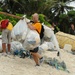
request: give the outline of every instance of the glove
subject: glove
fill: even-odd
[[[31,19],[28,23],[27,21],[27,24],[34,23]]]

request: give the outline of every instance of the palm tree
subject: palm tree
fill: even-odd
[[[3,4],[0,6],[3,10],[3,11],[15,14],[16,13],[14,12],[19,13],[23,12],[24,14],[24,9],[22,5],[17,1],[19,0],[5,0],[1,3]]]
[[[15,13],[16,12],[21,13],[25,13],[30,15],[35,12],[42,13],[43,13],[49,9],[51,7],[55,0],[4,0],[2,7],[4,10],[5,11],[11,13]]]
[[[42,13],[46,15],[50,18],[54,16],[57,16],[61,14],[62,12],[63,14],[65,10],[68,11],[70,9],[72,9],[72,7],[66,5],[66,3],[68,3],[72,1],[75,1],[73,0],[4,0],[3,5],[1,7],[3,8],[3,12],[4,11],[15,14],[16,13],[20,13],[24,14],[24,13],[28,15],[30,15],[34,13],[35,12]]]
[[[55,4],[51,6],[53,7],[50,8],[50,12],[51,10],[54,15],[54,19],[55,17],[59,17],[59,15],[67,12],[68,11],[73,9],[74,7],[66,5],[69,3],[75,0],[56,0]]]
[[[66,12],[68,12],[69,10],[72,10],[74,7],[68,6],[67,4],[75,0],[56,0],[55,4],[50,7],[50,12],[52,12],[52,21],[54,21],[54,22],[59,22],[60,19],[60,15],[62,15],[62,14],[66,14]],[[62,20],[62,23],[60,23],[61,26],[60,26],[60,29],[62,29],[62,31],[64,31],[64,32],[68,32],[66,31],[69,24],[67,22],[68,22],[68,17]],[[67,23],[67,25],[65,25]],[[66,21],[66,22],[65,21]],[[62,28],[61,28],[62,27]]]

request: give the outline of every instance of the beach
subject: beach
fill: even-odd
[[[70,73],[67,72],[62,70],[59,70],[45,63],[41,63],[41,65],[39,66],[35,66],[35,64],[34,60],[29,58],[29,57],[24,58],[24,59],[17,56],[13,57],[15,56],[11,55],[6,57],[4,56],[0,56],[0,75],[75,75],[75,55],[74,55],[69,52],[65,51],[62,49],[59,51],[61,52],[61,56],[59,57],[61,57],[60,59],[57,55],[57,52],[55,51],[44,51],[44,53],[42,55],[45,57],[49,57],[58,59],[60,61],[64,61],[66,63],[67,69]]]

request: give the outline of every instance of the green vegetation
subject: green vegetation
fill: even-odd
[[[23,16],[23,14],[27,15],[28,18],[31,19],[31,15],[36,12],[39,13],[40,18],[40,22],[43,23],[44,21],[44,24],[50,26],[51,24],[49,23],[53,22],[57,22],[57,27],[59,27],[61,31],[68,33],[69,26],[70,22],[75,22],[75,11],[73,10],[74,8],[75,7],[67,6],[67,3],[69,3],[73,1],[75,1],[75,0],[4,0],[3,4],[1,1],[0,4],[0,11],[2,11],[14,14],[19,16]],[[8,16],[5,16],[0,14],[0,20],[8,18],[9,20],[10,18],[10,20],[13,24],[14,26],[18,20],[18,19],[13,18]],[[65,11],[66,9],[67,13]]]
[[[11,20],[10,21],[13,25],[14,26],[18,20],[18,19],[8,16],[0,14],[0,20],[7,19]]]
[[[46,16],[42,14],[39,14],[39,19],[41,23],[43,23],[48,26],[52,26],[51,25],[48,21],[47,23]]]

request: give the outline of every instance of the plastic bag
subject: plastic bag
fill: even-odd
[[[51,42],[46,42],[48,46],[48,50],[54,50],[54,44]]]
[[[39,46],[39,50],[54,50],[54,44],[51,42],[44,42],[43,44]]]
[[[21,43],[17,41],[13,41],[12,43],[11,41],[11,53],[12,53],[17,50],[20,51],[21,49],[24,50],[24,48]]]
[[[58,41],[57,40],[55,34],[52,34],[51,38],[50,39],[50,43],[51,41],[54,45],[54,50],[58,50],[59,51],[60,50]]]
[[[11,41],[11,53],[13,54],[14,51],[18,50],[21,51],[19,50],[24,50],[24,48],[21,43],[17,41],[13,41],[12,43]],[[2,52],[2,39],[0,39],[0,52]],[[8,52],[7,45],[6,47],[6,51]]]
[[[39,46],[39,50],[48,50],[48,47],[47,42],[44,42],[43,44]]]
[[[27,35],[25,40],[23,44],[23,47],[27,50],[32,50],[36,47],[40,45],[40,38],[38,33],[36,32],[38,31],[33,30],[29,30],[29,31],[28,35]]]
[[[48,41],[53,43],[54,47],[54,50],[58,50],[59,51],[60,50],[58,41],[57,40],[53,30],[50,28],[44,25],[43,24],[45,31],[44,32],[44,36],[46,39],[47,40],[48,38]]]
[[[22,40],[22,36],[24,35],[23,39],[25,39],[26,34],[28,29],[25,19],[21,20],[19,20],[19,21],[14,27],[11,33],[12,40],[13,39],[18,41]]]
[[[52,34],[53,33],[54,33],[52,29],[43,24],[44,28],[44,37],[50,38]]]

